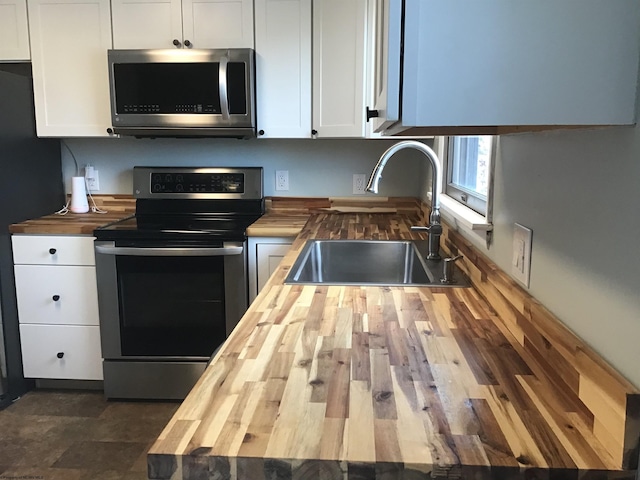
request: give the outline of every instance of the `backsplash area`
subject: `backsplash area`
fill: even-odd
[[[303,139],[295,140],[258,139],[245,140],[227,139],[142,139],[127,138],[78,139],[64,139],[62,163],[66,191],[70,191],[70,178],[76,174],[76,167],[70,150],[77,161],[81,175],[85,165],[89,164],[99,171],[99,194],[132,194],[132,166],[149,166],[262,166],[264,170],[264,187],[266,196],[352,196],[353,174],[370,174],[380,155],[398,140],[354,140]],[[417,152],[405,151],[398,154],[385,170],[385,175],[380,184],[380,196],[419,196],[426,166]],[[289,174],[289,191],[275,191],[275,170],[287,170]]]

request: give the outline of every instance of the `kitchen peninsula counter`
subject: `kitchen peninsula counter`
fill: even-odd
[[[640,412],[638,391],[560,325],[546,325],[546,337],[526,322],[539,312],[537,304],[516,291],[500,290],[500,283],[511,285],[482,257],[476,255],[446,228],[443,243],[446,250],[466,255],[462,266],[476,288],[367,287],[284,285],[284,278],[307,239],[424,239],[424,234],[409,231],[417,219],[397,214],[312,214],[289,253],[150,450],[148,458],[150,479],[316,479],[541,478],[584,479],[635,478]],[[489,289],[476,287],[498,275]],[[505,308],[506,300],[521,304],[512,311]],[[567,358],[577,358],[573,367]]]

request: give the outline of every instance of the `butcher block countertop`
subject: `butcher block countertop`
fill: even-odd
[[[291,215],[267,213],[247,228],[246,232],[248,237],[295,237],[301,232],[310,215]]]
[[[453,478],[458,479],[582,479],[635,478],[640,412],[637,391],[567,330],[550,321],[532,327],[528,322],[551,318],[532,299],[519,292],[492,267],[461,243],[458,251],[452,242],[458,238],[446,229],[443,239],[444,249],[466,255],[462,267],[474,285],[491,280],[490,288],[361,287],[284,285],[283,280],[307,239],[424,239],[408,227],[417,221],[399,214],[312,214],[291,250],[148,453],[149,479],[336,480]]]
[[[92,235],[94,230],[109,223],[123,219],[135,213],[135,200],[129,195],[95,195],[94,198],[97,206],[108,213],[97,213],[91,212],[80,214],[69,212],[64,215],[52,214],[8,226],[11,234],[74,235]]]

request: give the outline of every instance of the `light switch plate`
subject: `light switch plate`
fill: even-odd
[[[512,276],[518,281],[528,288],[530,281],[531,252],[532,250],[532,230],[515,222],[514,226],[513,239],[512,264]]]

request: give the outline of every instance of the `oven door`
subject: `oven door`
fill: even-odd
[[[222,247],[119,247],[114,242],[96,241],[95,245],[102,351],[102,358],[116,360],[143,360],[206,361],[217,347],[224,341],[247,309],[246,253],[245,244],[225,242]]]

